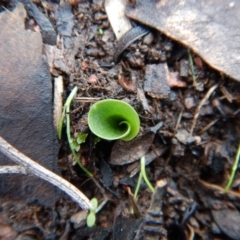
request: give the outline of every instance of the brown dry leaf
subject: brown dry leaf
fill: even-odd
[[[147,133],[131,141],[127,142],[120,140],[119,140],[114,144],[111,155],[111,159],[110,163],[114,165],[122,165],[136,161],[147,153],[152,143],[154,137],[154,133],[150,132]]]
[[[162,32],[168,36],[182,43],[190,48],[195,52],[206,62],[212,67],[239,81],[240,81],[240,57],[240,42],[239,38],[240,24],[240,17],[239,13],[240,9],[240,1],[231,1],[208,0],[201,0],[197,1],[187,0],[170,0],[153,1],[151,0],[138,0],[135,7],[127,7],[127,16],[140,22],[148,26],[150,26]]]
[[[225,209],[213,210],[211,211],[214,219],[220,229],[228,236],[232,239],[236,240],[240,240],[240,230],[239,225],[240,219],[240,215],[237,209],[230,209],[229,208]]]
[[[19,150],[42,165],[53,171],[58,173],[57,160],[58,145],[53,125],[52,108],[52,90],[50,74],[46,63],[42,55],[42,41],[41,34],[25,30],[25,22],[26,13],[22,4],[18,4],[14,12],[6,11],[0,14],[0,26],[5,26],[0,28],[0,129],[0,135]],[[59,198],[59,191],[48,183],[32,176],[12,175],[1,175],[0,196],[1,203],[5,200],[13,200],[29,202],[37,199],[41,203],[51,206]],[[0,154],[0,165],[12,165],[12,162],[6,157]]]
[[[125,91],[130,92],[135,92],[137,91],[137,87],[131,82],[125,78],[122,74],[119,74],[118,79],[119,84]]]

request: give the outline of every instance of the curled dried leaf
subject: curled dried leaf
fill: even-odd
[[[125,91],[130,92],[135,92],[137,91],[137,87],[131,82],[126,79],[122,74],[119,74],[118,79],[119,84]]]

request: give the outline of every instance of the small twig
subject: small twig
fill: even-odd
[[[240,142],[238,148],[236,155],[234,163],[232,167],[232,169],[230,177],[227,184],[225,188],[226,191],[228,191],[232,184],[236,171],[238,167],[238,165],[240,158]]]
[[[77,101],[89,103],[96,102],[102,99],[103,98],[99,98],[87,97],[76,97],[75,96],[74,101]]]
[[[182,119],[183,112],[183,108],[182,108],[179,113],[175,127],[174,132],[175,134],[177,132],[179,125]]]
[[[190,132],[190,134],[193,134],[193,130],[194,130],[198,117],[200,113],[200,111],[205,102],[208,100],[211,95],[215,90],[218,86],[218,84],[217,84],[213,86],[208,90],[208,91],[204,97],[200,102],[197,108],[196,109],[193,121]]]
[[[0,174],[22,174],[26,175],[27,173],[26,168],[25,168],[21,166],[16,165],[14,166],[0,166]]]
[[[1,152],[7,156],[16,163],[25,168],[27,172],[28,173],[36,176],[48,182],[57,187],[63,191],[68,195],[76,202],[77,202],[82,209],[91,209],[91,204],[88,198],[78,189],[70,183],[56,174],[50,171],[34,161],[29,158],[22,153],[17,150],[1,137],[0,138],[0,152]]]
[[[60,121],[62,115],[63,99],[62,95],[64,91],[63,86],[63,77],[61,76],[54,78],[54,91],[53,108],[53,114],[54,126],[57,132],[58,128],[58,125]]]
[[[198,132],[197,131],[197,135],[201,136],[201,135],[214,125],[216,123],[221,119],[218,118],[212,121],[208,124],[202,129]]]

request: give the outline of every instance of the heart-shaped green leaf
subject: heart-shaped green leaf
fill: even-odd
[[[137,113],[132,106],[123,101],[112,99],[107,99],[98,102],[93,105],[90,110],[88,116],[88,124],[92,132],[99,137],[103,139],[110,140],[123,139],[121,140],[127,141],[131,140],[138,134],[140,126],[140,122],[139,117]]]

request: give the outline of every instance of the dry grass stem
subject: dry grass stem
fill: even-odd
[[[213,86],[208,90],[208,91],[204,97],[200,102],[197,108],[196,109],[193,121],[191,128],[190,133],[193,134],[193,131],[196,125],[197,120],[200,113],[200,111],[202,107],[209,98],[211,95],[215,90],[218,86],[218,84],[217,84]]]

